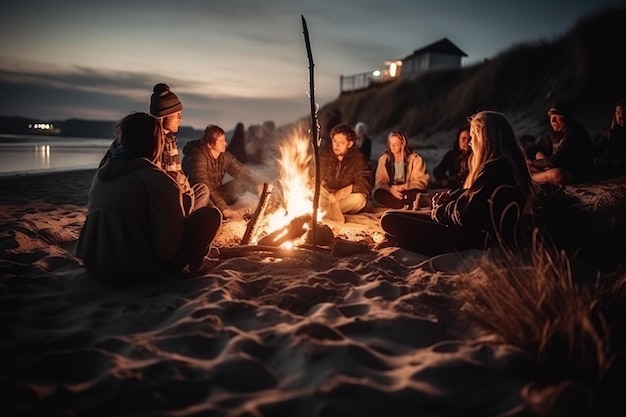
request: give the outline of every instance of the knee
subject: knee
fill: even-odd
[[[340,204],[342,208],[342,212],[348,214],[355,214],[359,212],[364,209],[367,204],[367,199],[365,194],[359,193],[353,193],[349,197],[345,199],[340,201]]]
[[[187,217],[188,223],[194,224],[202,228],[208,228],[212,229],[217,225],[221,225],[222,221],[222,214],[220,210],[215,207],[210,206],[206,206],[198,209],[188,216]]]
[[[210,195],[210,191],[207,185],[203,183],[197,183],[192,186],[194,193],[194,206],[198,208],[206,206],[208,203]]]

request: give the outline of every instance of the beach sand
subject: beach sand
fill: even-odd
[[[525,352],[468,322],[454,290],[465,281],[476,279],[477,268],[487,253],[473,250],[434,258],[392,247],[376,250],[366,244],[381,240],[380,209],[349,217],[334,228],[335,235],[347,243],[348,252],[330,248],[312,248],[277,254],[251,252],[213,260],[206,273],[132,287],[113,286],[90,280],[75,255],[76,242],[85,217],[88,190],[94,170],[0,178],[0,391],[4,416],[513,416],[535,415],[526,391],[533,359]],[[226,252],[237,246],[246,224],[241,221],[226,223],[215,243]]]

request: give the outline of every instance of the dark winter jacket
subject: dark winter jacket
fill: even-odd
[[[547,157],[544,159],[534,160],[530,163],[535,167],[546,168],[560,168],[571,173],[576,183],[588,180],[591,177],[593,164],[593,148],[591,139],[587,130],[580,124],[570,120],[563,132],[552,132],[539,142],[539,149]]]
[[[183,149],[183,160],[182,162],[183,170],[188,177],[191,184],[203,183],[208,186],[212,203],[221,211],[230,208],[221,190],[222,183],[226,174],[238,180],[243,180],[256,186],[264,183],[261,179],[253,173],[251,169],[241,163],[228,151],[220,154],[217,158],[213,158],[207,146],[198,139],[187,143]]]
[[[352,146],[342,161],[339,161],[330,148],[320,148],[320,175],[321,181],[325,182],[329,191],[334,192],[347,186],[352,185],[352,193],[361,193],[370,196],[374,182],[373,177],[373,173],[365,156],[356,146]]]
[[[477,175],[473,184],[469,189],[460,188],[454,192],[450,199],[440,205],[433,207],[431,218],[441,223],[461,227],[472,235],[486,233],[496,240],[500,237],[509,240],[515,232],[520,218],[524,210],[527,200],[527,190],[523,190],[516,184],[513,170],[504,159],[498,158],[485,163],[481,170]]]
[[[107,280],[113,279],[138,281],[155,279],[167,271],[168,265],[177,253],[183,239],[184,217],[181,192],[176,182],[159,167],[144,158],[124,159],[109,158],[98,170],[92,184],[89,194],[87,217],[80,233],[76,253],[90,272]]]
[[[462,186],[463,183],[467,174],[467,169],[469,152],[464,152],[458,149],[453,149],[445,153],[441,161],[433,170],[433,174],[436,180],[449,180],[453,182],[453,185]]]

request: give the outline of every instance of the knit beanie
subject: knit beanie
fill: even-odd
[[[164,117],[175,113],[183,109],[182,105],[178,97],[172,92],[170,90],[169,86],[163,83],[159,83],[154,86],[152,96],[151,94],[150,109],[150,113],[157,117]]]
[[[553,114],[564,116],[569,118],[571,115],[571,109],[570,104],[562,100],[557,100],[548,106],[547,112],[549,116]]]

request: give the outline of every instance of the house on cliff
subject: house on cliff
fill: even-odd
[[[411,54],[400,60],[400,67],[399,76],[403,78],[410,78],[427,71],[438,69],[461,68],[462,58],[469,56],[446,37],[436,42],[416,50]]]
[[[461,58],[469,56],[447,38],[442,39],[416,50],[411,54],[401,59],[385,61],[383,69],[345,76],[340,75],[340,93],[366,88],[375,83],[379,83],[388,81],[399,78],[413,78],[425,72],[438,69],[461,68]]]

